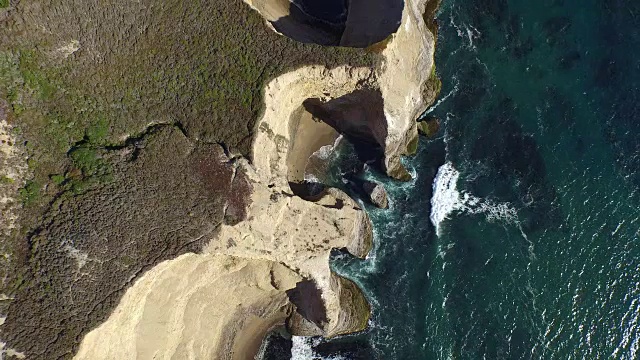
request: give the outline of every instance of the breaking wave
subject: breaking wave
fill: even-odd
[[[322,339],[318,337],[292,336],[291,360],[348,360],[341,356],[333,356],[325,357],[318,354],[313,350],[313,347],[318,345],[322,340]]]
[[[312,348],[313,344],[313,338],[309,337],[299,336],[292,336],[291,360],[309,360],[314,358],[315,354]]]
[[[512,207],[510,203],[496,203],[492,201],[479,198],[467,193],[458,191],[457,186],[457,182],[460,175],[451,162],[447,162],[439,168],[433,183],[433,195],[431,201],[431,210],[430,219],[436,230],[436,234],[440,237],[442,222],[450,216],[453,212],[458,211],[473,214],[484,214],[489,221],[503,221],[509,223],[518,223],[517,210]]]

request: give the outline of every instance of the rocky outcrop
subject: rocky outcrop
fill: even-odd
[[[251,184],[252,192],[246,219],[234,225],[222,224],[201,255],[186,256],[165,262],[143,276],[128,291],[118,308],[104,324],[84,338],[78,358],[134,358],[136,353],[124,353],[119,348],[177,357],[198,354],[225,359],[250,358],[255,352],[255,341],[263,337],[271,327],[286,323],[292,333],[302,335],[319,334],[330,337],[362,330],[366,327],[370,314],[369,304],[356,284],[333,273],[328,263],[332,249],[343,249],[363,258],[371,248],[371,226],[365,212],[348,196],[337,189],[326,189],[312,203],[292,193],[290,183],[304,178],[309,156],[333,142],[338,133],[378,145],[381,150],[381,166],[395,178],[406,179],[408,174],[400,163],[400,155],[411,152],[417,137],[416,119],[432,99],[426,90],[433,63],[433,37],[424,24],[425,0],[406,0],[402,12],[402,23],[388,41],[382,53],[384,60],[379,68],[307,66],[274,78],[265,88],[264,112],[256,127],[251,163],[240,158],[235,162]],[[274,25],[292,5],[287,1],[246,0]],[[369,109],[354,100],[364,93],[378,99]],[[375,202],[384,205],[380,189],[374,186],[369,192]],[[156,333],[167,334],[162,341],[152,341],[149,337]],[[303,15],[309,15],[310,9],[295,3]],[[202,274],[198,278],[184,277],[185,273]],[[307,19],[302,22],[314,29],[314,22]],[[177,311],[161,311],[167,307],[178,307]],[[121,337],[120,326],[129,329]],[[320,120],[331,127],[333,131],[316,121]],[[206,270],[209,265],[216,271]]]
[[[420,134],[429,137],[433,137],[438,131],[440,127],[440,122],[438,118],[434,117],[429,117],[422,121],[418,122],[418,130]]]
[[[109,320],[88,334],[75,358],[88,360],[109,359],[149,359],[153,358],[200,359],[252,359],[260,346],[262,337],[275,326],[283,324],[294,310],[284,290],[295,288],[301,277],[286,267],[276,262],[209,254],[201,255],[187,254],[172,260],[162,263],[146,273],[125,295]]]
[[[151,127],[144,135],[126,142],[123,146],[110,149],[80,148],[87,159],[91,155],[98,167],[109,168],[112,181],[97,189],[61,195],[54,203],[43,227],[33,232],[25,255],[15,260],[24,262],[26,280],[10,294],[13,298],[2,313],[7,315],[0,338],[12,347],[26,354],[28,359],[68,358],[79,338],[106,319],[136,278],[160,263],[185,253],[200,251],[214,235],[217,227],[224,223],[232,224],[244,219],[251,191],[243,171],[230,160],[218,144],[193,143],[174,125],[159,125]],[[80,175],[73,173],[64,181],[70,181]]]
[[[428,30],[423,18],[428,0],[406,0],[402,20],[402,24],[386,46],[382,53],[384,60],[378,76],[380,87],[384,101],[384,111],[388,126],[388,133],[385,145],[385,171],[394,178],[403,179],[411,178],[400,162],[400,156],[409,153],[409,146],[417,136],[416,119],[433,101],[438,94],[434,91],[429,90],[429,82],[434,64],[435,40],[432,33]]]
[[[237,303],[240,309],[279,309],[284,306],[291,310],[273,311],[261,316],[266,322],[255,323],[244,317],[248,310],[233,312],[234,306],[227,307],[230,316],[217,320],[222,324],[236,324],[215,337],[201,349],[224,359],[228,350],[242,347],[247,339],[261,339],[270,328],[266,325],[282,325],[285,319],[299,313],[288,299],[287,292],[297,287],[300,280],[313,281],[318,291],[305,293],[304,303],[313,302],[324,306],[322,320],[298,317],[299,323],[306,324],[291,329],[305,335],[311,333],[313,326],[325,337],[363,330],[369,318],[369,307],[362,293],[352,282],[337,278],[329,268],[330,251],[335,248],[345,249],[357,256],[365,257],[371,247],[372,233],[367,216],[353,200],[339,190],[329,189],[315,202],[307,201],[290,193],[288,177],[290,173],[289,165],[301,164],[291,157],[312,153],[317,149],[305,149],[302,142],[295,146],[291,123],[304,113],[298,111],[304,99],[316,96],[339,97],[358,88],[372,70],[364,68],[353,69],[342,67],[331,70],[319,67],[306,67],[294,72],[285,74],[271,81],[265,90],[265,111],[259,125],[254,144],[254,160],[252,164],[242,159],[236,160],[238,168],[251,184],[252,191],[246,220],[234,225],[222,224],[197,261],[207,261],[213,257],[229,257],[240,259],[248,264],[282,264],[297,280],[285,282],[280,281],[267,271],[255,271],[250,277],[228,278],[224,281],[216,282],[221,277],[205,276],[198,282],[185,281],[177,287],[160,280],[148,280],[155,275],[155,269],[147,273],[128,290],[119,307],[103,325],[85,337],[78,358],[84,359],[105,358],[134,358],[135,352],[125,357],[118,349],[146,343],[150,353],[184,354],[182,348],[171,342],[145,342],[145,336],[156,331],[154,324],[175,321],[179,324],[189,318],[175,318],[174,312],[148,311],[143,307],[162,308],[154,294],[171,292],[174,302],[198,304],[200,300],[193,300],[201,287],[218,286],[221,298],[225,293],[244,292],[243,287],[253,287],[255,282],[275,282],[268,296],[249,293]],[[122,337],[115,332],[125,318],[137,318],[129,312],[142,312],[149,315],[147,320],[128,325],[135,330]],[[161,265],[163,276],[180,277],[186,260],[169,260]],[[246,329],[255,329],[250,338],[241,335],[252,332]],[[104,350],[100,356],[92,348]],[[261,302],[255,302],[254,296],[260,296]],[[110,346],[96,345],[97,340]],[[319,146],[311,141],[307,146]],[[233,354],[232,358],[246,358]],[[191,328],[191,324],[184,324],[185,328]]]
[[[351,176],[342,180],[352,192],[358,195],[362,199],[379,208],[386,209],[388,206],[388,199],[386,191],[383,185],[376,182],[363,179],[353,176]]]
[[[250,158],[256,125],[263,110],[263,89],[268,81],[283,73],[312,64],[332,66],[371,66],[378,56],[351,49],[334,49],[296,42],[265,28],[263,18],[240,0],[205,0],[166,2],[82,2],[12,1],[9,10],[0,13],[0,107],[8,125],[0,130],[1,150],[11,154],[9,163],[0,155],[0,269],[0,320],[0,341],[26,354],[29,359],[56,359],[72,356],[84,335],[107,318],[131,284],[153,266],[187,252],[200,252],[220,223],[235,224],[245,216],[241,203],[251,192],[243,187],[243,170],[236,171],[234,159],[217,162],[220,150]],[[165,124],[166,130],[140,137],[156,125]]]
[[[416,119],[436,97],[439,89],[434,84],[433,76],[435,41],[424,20],[424,15],[428,0],[406,0],[402,12],[401,25],[384,40],[381,52],[383,60],[380,66],[366,78],[368,86],[363,88],[360,93],[345,94],[343,98],[324,98],[307,100],[305,108],[315,116],[328,122],[337,117],[334,124],[329,123],[340,132],[362,134],[363,128],[368,128],[367,139],[375,144],[382,142],[383,162],[382,167],[392,177],[406,181],[410,176],[400,162],[400,156],[411,153],[410,145],[416,141],[417,135]],[[292,5],[286,0],[245,0],[271,23],[276,19],[286,16],[286,9]],[[373,96],[378,92],[381,96],[381,104],[377,104]],[[352,104],[359,101],[368,105],[359,109]],[[385,2],[374,2],[370,5],[374,9]],[[365,6],[353,1],[352,6],[360,8]],[[284,31],[284,35],[296,37]],[[339,122],[348,124],[335,124]]]
[[[385,118],[382,94],[378,89],[365,87],[339,97],[324,101],[318,98],[309,98],[303,102],[304,108],[316,118],[326,123],[343,135],[352,143],[359,157],[363,162],[376,163],[384,158],[385,141],[387,136],[387,122]],[[383,164],[376,164],[378,167]]]
[[[372,204],[378,207],[384,209],[388,207],[388,200],[386,191],[382,185],[371,181],[368,181],[363,184],[363,189],[367,195]]]
[[[312,97],[339,98],[364,86],[371,73],[371,69],[342,67],[331,70],[319,67],[308,67],[281,76],[269,83],[265,90],[265,112],[259,124],[254,144],[254,166],[246,166],[247,172],[254,183],[254,191],[247,221],[234,226],[223,226],[218,236],[222,239],[235,239],[231,245],[213,241],[207,251],[254,258],[262,258],[281,262],[307,278],[313,279],[321,294],[327,317],[327,324],[317,324],[326,336],[363,329],[362,325],[368,318],[368,312],[355,314],[349,317],[341,315],[344,310],[342,294],[339,287],[332,285],[332,274],[328,264],[331,249],[344,248],[358,256],[364,256],[369,252],[371,235],[364,232],[371,227],[362,226],[364,222],[368,222],[366,215],[349,196],[336,189],[327,189],[324,195],[314,202],[310,202],[296,196],[288,196],[291,170],[288,165],[305,163],[309,155],[319,149],[322,144],[315,142],[301,142],[290,135],[300,133],[301,129],[294,132],[290,131],[292,122],[304,126],[297,118],[307,114],[298,110],[304,100]],[[295,160],[300,156],[304,157],[302,162]],[[281,119],[289,119],[288,123]]]

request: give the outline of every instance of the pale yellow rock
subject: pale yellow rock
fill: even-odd
[[[265,181],[283,188],[288,188],[287,179],[287,162],[292,139],[290,135],[291,123],[298,121],[297,117],[304,115],[305,111],[299,111],[304,100],[315,97],[327,100],[340,97],[366,85],[373,72],[370,68],[351,68],[344,66],[329,70],[322,66],[308,66],[292,72],[281,75],[267,85],[265,91],[265,113],[257,125],[258,132],[254,141],[253,151],[255,170]],[[301,149],[297,149],[291,156],[304,157],[307,151],[301,153]]]
[[[368,86],[380,88],[384,101],[384,113],[388,124],[385,154],[385,164],[388,173],[394,176],[400,166],[400,156],[406,153],[407,147],[412,140],[417,136],[416,120],[427,108],[432,99],[425,95],[425,89],[434,65],[435,39],[427,27],[423,17],[428,0],[406,0],[404,4],[401,24],[397,31],[393,34],[382,53],[384,59],[380,69],[376,69],[375,74],[368,78]],[[244,0],[264,17],[267,21],[274,21],[289,14],[289,0]]]
[[[409,144],[417,135],[416,120],[427,108],[431,99],[426,98],[424,90],[434,65],[435,39],[426,26],[423,17],[427,0],[406,0],[404,4],[403,19],[400,27],[382,53],[384,60],[383,65],[378,74],[378,81],[384,100],[384,110],[388,125],[388,135],[386,141],[386,157],[385,161],[387,172],[391,173],[400,166],[400,155],[404,154]]]
[[[333,146],[339,135],[339,133],[328,124],[319,120],[314,119],[313,115],[301,106],[291,114],[289,130],[290,137],[289,152],[287,163],[288,172],[287,177],[288,181],[301,182],[305,179],[305,170],[310,156],[318,149],[324,146]]]
[[[265,111],[259,123],[254,145],[254,168],[245,164],[245,168],[254,182],[254,190],[247,220],[234,226],[222,225],[217,241],[212,241],[206,251],[211,252],[281,262],[306,277],[313,278],[322,292],[329,322],[325,329],[327,335],[347,332],[348,322],[336,322],[342,312],[340,292],[331,287],[331,273],[328,262],[331,248],[346,248],[356,255],[362,252],[360,243],[364,238],[359,231],[361,223],[366,216],[353,200],[339,190],[331,189],[319,202],[308,202],[296,196],[283,195],[291,192],[288,185],[289,163],[298,163],[289,158],[302,156],[304,160],[322,144],[311,142],[301,142],[310,147],[299,146],[292,152],[291,124],[299,121],[293,117],[306,115],[298,109],[305,99],[313,97],[336,98],[351,92],[363,85],[363,81],[371,75],[371,69],[341,67],[330,70],[323,67],[305,67],[277,78],[267,85],[265,93]]]
[[[112,359],[250,359],[260,346],[262,336],[274,326],[284,323],[292,309],[283,291],[294,287],[300,277],[283,265],[269,261],[243,259],[220,255],[203,255],[187,254],[175,259],[164,262],[150,270],[128,290],[109,320],[85,336],[80,349],[75,358],[91,360]]]
[[[268,21],[275,21],[281,18],[289,15],[290,1],[288,0],[244,0],[247,4],[257,11]]]
[[[61,46],[54,51],[53,55],[57,57],[61,57],[65,59],[77,51],[81,48],[80,42],[78,40],[74,39]]]

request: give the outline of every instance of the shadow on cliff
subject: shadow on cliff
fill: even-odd
[[[284,15],[271,23],[277,31],[297,41],[329,46],[366,47],[375,43],[382,41],[395,32],[401,23],[404,0],[292,0],[289,4],[288,14],[281,14]],[[275,4],[278,0],[270,0]]]
[[[322,299],[322,292],[313,280],[304,280],[297,283],[295,288],[286,291],[288,297],[292,304],[296,305],[296,311],[305,319],[311,322],[321,328],[328,323],[328,318],[324,302]]]
[[[293,153],[295,157],[304,159],[304,166],[298,170],[302,170],[303,176],[289,177],[289,184],[293,193],[308,201],[317,201],[325,195],[328,187],[336,187],[346,191],[344,179],[353,177],[364,169],[365,163],[381,171],[384,167],[385,142],[388,133],[387,122],[384,113],[382,93],[378,90],[365,88],[325,102],[318,98],[310,98],[305,100],[302,105],[304,110],[309,116],[309,120],[303,125],[308,127],[312,124],[320,124],[333,130],[336,135],[341,134],[346,141],[331,142],[333,157],[328,157],[318,145],[312,147],[312,151],[308,156],[296,142]],[[313,180],[307,180],[306,175],[310,175]],[[321,127],[315,125],[316,131]],[[310,146],[306,143],[301,146]],[[339,180],[336,175],[340,176]]]
[[[326,123],[348,139],[352,143],[359,158],[362,162],[371,164],[377,167],[381,166],[381,161],[384,157],[385,143],[388,134],[387,123],[384,113],[382,93],[376,89],[361,89],[324,103],[319,98],[309,98],[303,102],[304,108],[316,118]]]

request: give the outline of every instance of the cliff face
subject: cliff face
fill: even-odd
[[[415,119],[433,102],[437,94],[433,76],[435,38],[424,23],[427,0],[408,1],[381,1],[369,2],[365,5],[358,1],[351,1],[346,11],[346,31],[342,38],[359,37],[358,32],[366,33],[372,31],[368,26],[375,27],[383,37],[372,37],[382,42],[374,47],[382,50],[382,62],[366,78],[366,85],[358,91],[348,93],[339,98],[308,99],[305,106],[307,110],[356,142],[369,141],[370,149],[365,151],[375,158],[378,144],[383,154],[382,167],[393,177],[406,180],[409,175],[400,163],[400,156],[409,153],[408,149],[418,136]],[[301,7],[286,0],[245,0],[264,16],[270,26],[290,21],[290,11]],[[334,42],[327,45],[360,46],[371,46],[375,41]],[[378,16],[391,23],[397,22],[396,26],[376,27]],[[281,31],[285,35],[296,39],[300,33]],[[394,10],[404,3],[401,13]],[[368,22],[362,20],[370,15],[374,17]],[[305,26],[315,28],[313,23],[305,22]],[[312,37],[304,41],[317,42]],[[379,102],[376,98],[377,93],[381,94]],[[427,13],[427,18],[434,15]],[[282,30],[275,26],[276,31]]]
[[[12,291],[6,322],[0,328],[0,338],[32,358],[70,358],[84,335],[77,359],[127,359],[152,357],[250,359],[265,333],[275,326],[286,325],[293,334],[334,336],[365,329],[371,308],[356,284],[331,272],[328,263],[330,251],[336,247],[365,258],[372,244],[371,224],[359,205],[339,190],[325,189],[308,202],[296,194],[295,185],[304,180],[310,155],[332,145],[340,134],[358,145],[364,160],[375,162],[395,178],[408,178],[399,160],[417,138],[415,119],[431,100],[429,77],[433,63],[433,38],[423,23],[425,0],[350,1],[348,8],[328,11],[312,1],[245,0],[266,18],[269,27],[297,40],[318,44],[364,47],[380,41],[368,52],[299,44],[266,29],[256,13],[238,1],[180,2],[161,5],[140,1],[125,7],[107,2],[100,8],[81,1],[43,6],[38,2],[15,2],[0,19],[0,86],[0,107],[1,162],[10,170],[7,181],[0,177],[0,191],[15,193],[20,186],[27,200],[41,192],[40,207],[32,211],[42,218],[33,229],[25,229],[24,253],[6,258],[25,266],[24,277]],[[8,146],[17,140],[4,116],[9,111],[31,148],[29,170],[22,149]],[[1,197],[3,228],[11,227],[21,207],[10,197]],[[35,181],[24,184],[27,171],[35,171]],[[230,22],[243,25],[223,28]]]
[[[366,47],[383,40],[396,31],[401,22],[403,10],[403,0],[352,0],[348,1],[336,0],[327,0],[323,1],[309,0],[244,0],[255,9],[260,12],[274,30],[297,41],[329,46]]]
[[[366,140],[380,147],[382,164],[389,174],[398,178],[406,178],[407,174],[398,160],[417,136],[415,120],[433,99],[428,83],[433,64],[434,39],[422,20],[426,1],[405,1],[401,24],[382,52],[384,60],[379,67],[341,67],[330,69],[320,66],[304,67],[277,77],[266,86],[264,92],[264,113],[256,125],[257,131],[253,145],[253,163],[239,160],[238,171],[243,171],[251,185],[252,192],[246,220],[234,225],[222,225],[202,254],[191,261],[239,261],[256,270],[256,264],[269,268],[241,274],[216,268],[227,275],[204,276],[196,282],[182,280],[179,285],[152,279],[158,273],[155,269],[145,275],[131,288],[109,320],[84,339],[78,358],[89,359],[98,354],[91,349],[101,349],[104,358],[118,354],[118,348],[137,348],[138,344],[150,344],[146,352],[186,357],[193,349],[222,358],[242,359],[248,354],[238,350],[249,337],[262,338],[271,325],[286,324],[293,334],[334,336],[366,328],[370,310],[365,298],[355,284],[332,273],[328,264],[330,249],[343,248],[357,256],[365,257],[371,246],[371,227],[366,215],[354,201],[341,191],[329,189],[313,203],[293,194],[289,184],[303,179],[308,156],[323,146],[331,146],[339,132],[352,139]],[[198,338],[187,338],[196,325],[186,317],[150,310],[148,318],[131,323],[126,320],[150,307],[162,308],[153,293],[170,293],[174,302],[193,305],[196,310],[215,302],[217,311],[226,314],[211,320],[216,326],[198,329]],[[260,2],[248,1],[272,23],[291,5],[286,1]],[[172,322],[174,330],[169,330],[174,341],[146,343],[144,337],[157,330],[154,324]],[[163,276],[181,278],[186,257],[161,263]],[[370,103],[372,109],[358,110],[362,94],[377,94],[381,101]],[[213,287],[219,289],[205,301],[200,298],[199,289]],[[226,294],[242,293],[246,287],[257,290],[242,297],[233,297],[233,306],[226,298]],[[124,321],[130,330],[126,336],[113,336]],[[330,113],[325,121],[333,130],[318,124],[323,114]],[[96,346],[97,341],[110,344],[108,348]],[[313,98],[316,108],[304,105]],[[260,314],[260,321],[251,317],[257,310]],[[176,346],[176,342],[188,341],[188,346]],[[355,110],[359,122],[350,121]],[[278,267],[279,275],[274,275],[273,267]],[[217,280],[229,275],[225,282]]]
[[[417,136],[416,119],[434,101],[437,94],[431,83],[436,80],[431,77],[434,65],[435,38],[427,28],[424,17],[433,17],[433,14],[425,14],[427,2],[431,0],[406,1],[402,17],[402,24],[382,53],[384,60],[382,67],[379,71],[380,87],[384,101],[384,111],[388,125],[388,135],[386,140],[385,159],[385,167],[388,174],[399,179],[406,179],[408,175],[400,162],[400,155],[411,153],[410,144],[416,140]]]
[[[355,284],[332,273],[328,264],[331,248],[344,248],[357,256],[366,256],[371,246],[371,229],[367,216],[354,201],[340,191],[331,188],[316,202],[306,201],[290,193],[288,177],[290,158],[310,152],[300,147],[300,153],[292,153],[291,123],[302,113],[297,110],[305,98],[316,96],[340,96],[359,87],[371,70],[367,68],[350,69],[344,66],[330,71],[321,67],[306,67],[273,79],[265,89],[265,109],[254,144],[254,164],[238,159],[237,176],[246,176],[252,189],[246,220],[234,225],[222,225],[201,255],[187,256],[165,262],[148,272],[129,289],[116,310],[105,323],[86,336],[77,355],[77,359],[115,358],[128,359],[151,357],[151,353],[184,358],[194,349],[197,356],[236,359],[250,358],[247,354],[273,326],[282,325],[296,313],[299,323],[290,327],[296,334],[333,336],[365,329],[369,316],[369,305]],[[214,264],[242,263],[243,271]],[[158,332],[167,340],[150,341],[147,337]],[[177,310],[161,311],[178,303]],[[301,285],[309,282],[313,284],[311,288]],[[319,304],[309,311],[309,304]],[[169,324],[160,329],[157,324]],[[207,320],[196,320],[205,315]]]
[[[81,359],[148,359],[152,358],[207,359],[251,359],[260,345],[260,335],[287,318],[293,310],[284,290],[294,288],[301,279],[299,275],[282,265],[270,261],[243,259],[226,256],[186,254],[173,260],[160,264],[145,274],[126,294],[107,322],[98,327],[86,336],[76,358]]]

